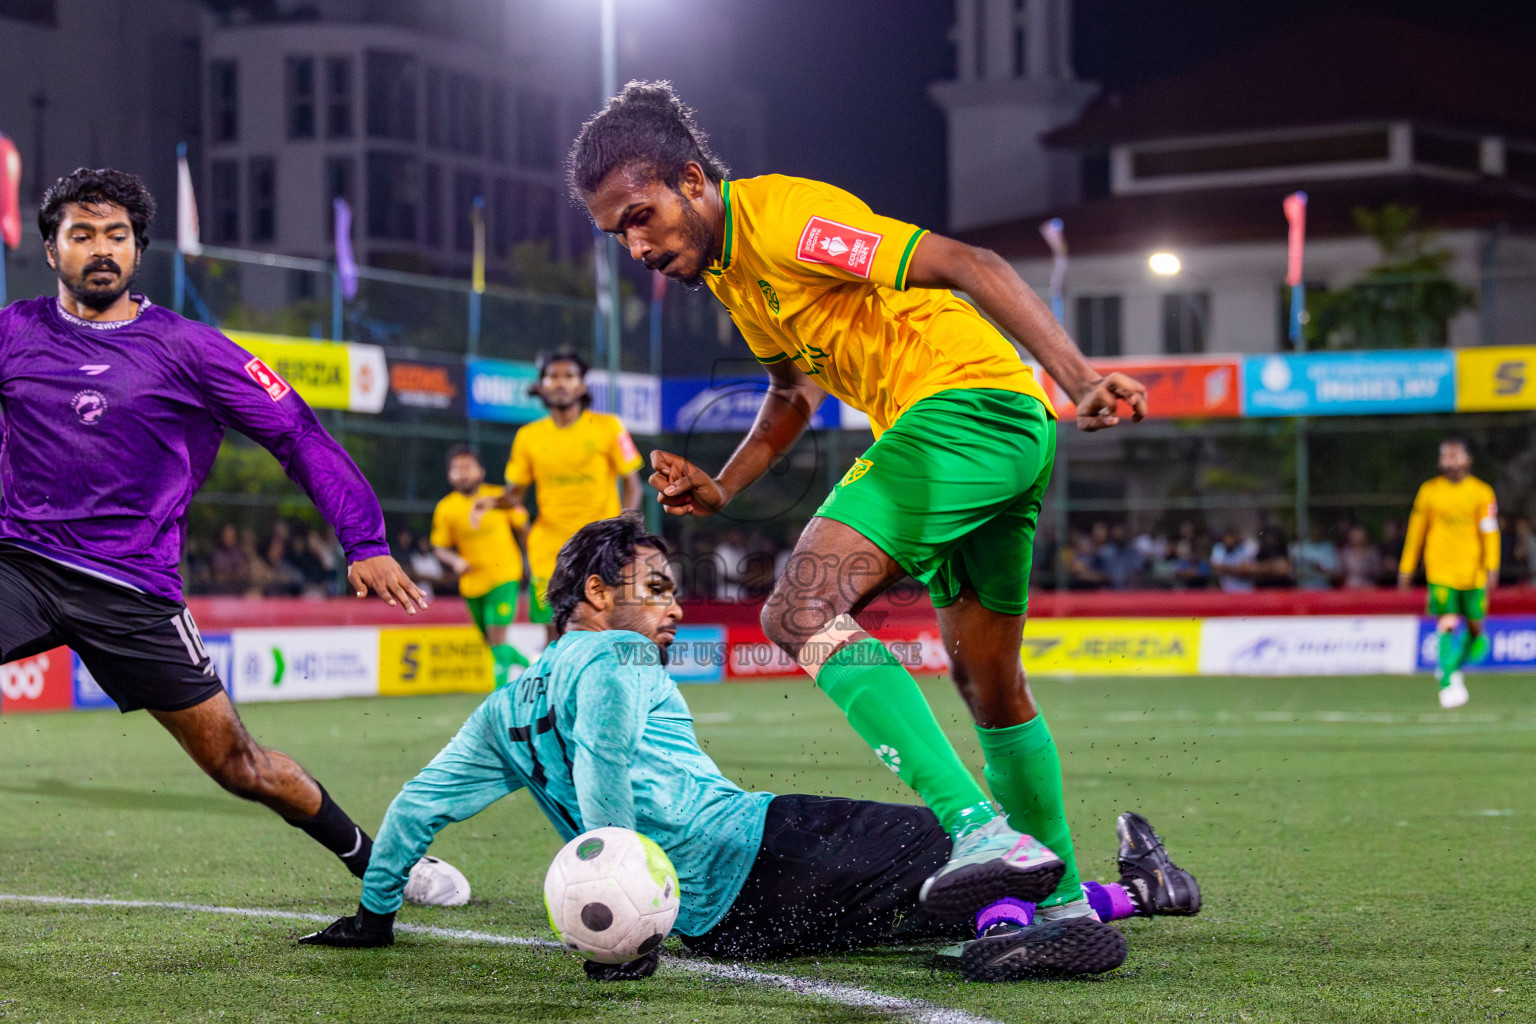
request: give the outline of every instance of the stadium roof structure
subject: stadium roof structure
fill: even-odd
[[[1078,119],[1042,135],[1042,142],[1055,148],[1086,149],[1161,138],[1381,119],[1398,119],[1536,140],[1536,55],[1495,40],[1449,33],[1389,17],[1358,12],[1335,12],[1303,23],[1292,30],[1237,49],[1191,72],[1162,78],[1123,92],[1105,92],[1088,104]]]
[[[1520,233],[1536,232],[1536,192],[1490,180],[1463,181],[1416,175],[1397,175],[1314,183],[1301,171],[1295,183],[1157,192],[1112,196],[955,233],[962,241],[989,248],[1010,259],[1048,259],[1052,255],[1037,229],[1042,219],[1058,215],[1065,221],[1073,255],[1107,254],[1159,247],[1232,244],[1248,242],[1283,242],[1287,228],[1280,201],[1294,188],[1305,188],[1309,194],[1307,230],[1311,239],[1360,235],[1351,213],[1358,206],[1377,207],[1390,202],[1419,209],[1423,227],[1441,230],[1460,228],[1490,229],[1502,224]]]

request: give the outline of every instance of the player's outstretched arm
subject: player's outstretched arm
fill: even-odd
[[[681,456],[661,451],[653,451],[650,483],[668,514],[706,516],[719,512],[735,496],[758,479],[799,440],[827,393],[789,359],[766,365],[771,382],[752,427],[716,478],[711,476]]]
[[[1100,375],[1092,368],[1053,314],[1004,259],[993,252],[930,233],[922,237],[913,254],[907,278],[908,287],[948,288],[962,291],[1028,350],[1077,405],[1077,426],[1087,432],[1114,426],[1120,422],[1118,404],[1122,401],[1131,407],[1133,419],[1140,422],[1147,412],[1145,386],[1122,372]]]

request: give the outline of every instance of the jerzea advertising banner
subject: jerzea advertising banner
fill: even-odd
[[[1536,667],[1536,617],[1514,616],[1490,616],[1485,621],[1485,628],[1489,641],[1488,655],[1472,665],[1480,671],[1530,671]],[[1438,668],[1438,647],[1439,635],[1436,630],[1436,619],[1428,617],[1421,619],[1419,629],[1418,666],[1420,671],[1433,672]]]
[[[1202,675],[1277,676],[1410,674],[1415,671],[1420,619],[1415,616],[1350,616],[1279,617],[1205,619],[1200,628],[1199,671]]]
[[[1536,346],[1495,346],[1455,349],[1457,386],[1455,407],[1458,412],[1521,410],[1536,408]]]
[[[1224,418],[1241,416],[1241,359],[1234,357],[1229,359],[1092,360],[1093,368],[1101,373],[1122,372],[1135,378],[1147,387],[1149,418]],[[1067,417],[1075,414],[1075,404],[1053,380],[1046,378],[1058,416]]]
[[[233,631],[232,690],[237,702],[315,699],[378,695],[379,689],[379,629],[363,627],[299,629],[242,629]]]
[[[1194,675],[1199,668],[1200,621],[1196,620],[1151,618],[1137,619],[1030,618],[1026,624],[1021,657],[1027,672],[1045,675]]]
[[[473,420],[509,423],[527,423],[544,416],[546,411],[540,400],[529,393],[539,378],[535,364],[491,359],[473,359],[466,365],[468,417]]]
[[[1244,413],[1252,417],[1323,415],[1403,414],[1453,411],[1456,401],[1456,358],[1450,350],[1378,352],[1364,351],[1247,357],[1243,363]]]
[[[383,409],[388,389],[387,365],[383,349],[373,345],[316,340],[238,331],[225,331],[228,337],[262,361],[291,386],[314,408],[347,410],[355,412],[378,413]]]

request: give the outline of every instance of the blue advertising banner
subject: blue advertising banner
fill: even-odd
[[[667,431],[684,433],[735,432],[750,429],[768,388],[766,376],[758,379],[716,380],[709,378],[667,378],[662,381],[662,428]],[[829,397],[811,418],[810,429],[817,430],[840,426],[839,402]]]
[[[1455,354],[1448,350],[1413,351],[1343,352],[1247,357],[1243,364],[1244,414],[1251,417],[1398,414],[1455,411]]]
[[[680,625],[669,651],[667,673],[678,683],[718,683],[724,679],[727,653],[727,631],[725,626],[697,625]]]
[[[1518,616],[1489,616],[1484,625],[1490,641],[1489,653],[1485,659],[1469,667],[1482,671],[1530,671],[1536,667],[1536,617]],[[1435,618],[1426,617],[1421,620],[1418,665],[1420,671],[1433,672],[1437,669],[1438,639]]]
[[[472,359],[467,366],[467,409],[470,420],[510,423],[526,423],[544,416],[546,411],[540,400],[529,393],[530,388],[537,383],[538,376],[535,364],[491,359]]]
[[[102,709],[115,708],[116,704],[101,688],[78,654],[71,649],[70,656],[72,673],[73,707],[77,709]],[[228,633],[209,633],[201,636],[202,643],[220,680],[233,700],[231,668],[233,653],[232,636]]]

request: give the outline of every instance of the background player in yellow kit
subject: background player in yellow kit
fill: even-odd
[[[1486,483],[1470,475],[1472,460],[1466,441],[1447,438],[1439,447],[1440,475],[1421,485],[1413,506],[1399,569],[1399,586],[1409,588],[1422,551],[1429,592],[1427,614],[1438,617],[1438,668],[1439,698],[1442,708],[1460,707],[1469,700],[1461,667],[1483,658],[1489,646],[1483,627],[1487,611],[1487,591],[1497,585],[1501,547],[1495,491]]]
[[[578,354],[560,351],[543,359],[536,391],[550,415],[521,427],[515,436],[505,474],[506,490],[498,496],[483,498],[476,502],[476,510],[519,507],[528,488],[532,485],[537,509],[527,540],[530,575],[530,620],[546,624],[551,643],[556,637],[545,595],[561,546],[584,525],[620,514],[619,485],[623,488],[622,509],[636,509],[641,501],[641,487],[638,471],[643,462],[629,434],[617,416],[590,411],[591,399],[584,379],[589,367]]]
[[[496,687],[505,686],[512,667],[527,667],[529,659],[508,642],[508,629],[515,616],[523,570],[522,547],[526,540],[528,516],[523,506],[492,510],[471,520],[477,499],[498,497],[504,489],[485,483],[485,470],[475,450],[460,444],[448,452],[448,480],[454,491],[440,500],[434,511],[430,539],[437,557],[459,577],[458,586],[473,619],[492,651]]]
[[[764,609],[762,625],[769,638],[797,658],[885,764],[923,797],[956,841],[951,859],[924,885],[923,904],[941,917],[964,918],[1002,897],[1041,902],[1041,920],[1092,915],[1079,881],[1063,804],[1060,757],[1025,682],[1020,656],[1033,535],[1053,459],[1056,424],[1045,394],[1008,339],[949,288],[961,289],[1033,353],[1078,403],[1078,426],[1091,430],[1118,424],[1117,403],[1125,399],[1138,419],[1145,413],[1145,389],[1123,374],[1097,375],[1037,296],[1000,257],[874,213],[856,197],[825,183],[774,175],[734,182],[667,83],[632,83],[581,131],[570,156],[572,185],[598,225],[649,267],[690,285],[707,284],[728,309],[770,377],[769,390],[750,434],[715,478],[668,452],[653,453],[653,481],[670,513],[704,515],[717,511],[791,448],[828,392],[869,414],[876,438],[809,523]],[[912,676],[887,648],[859,627],[850,615],[908,573],[929,585],[956,682],[976,721],[990,787],[1008,816],[1001,818],[946,738]]]

